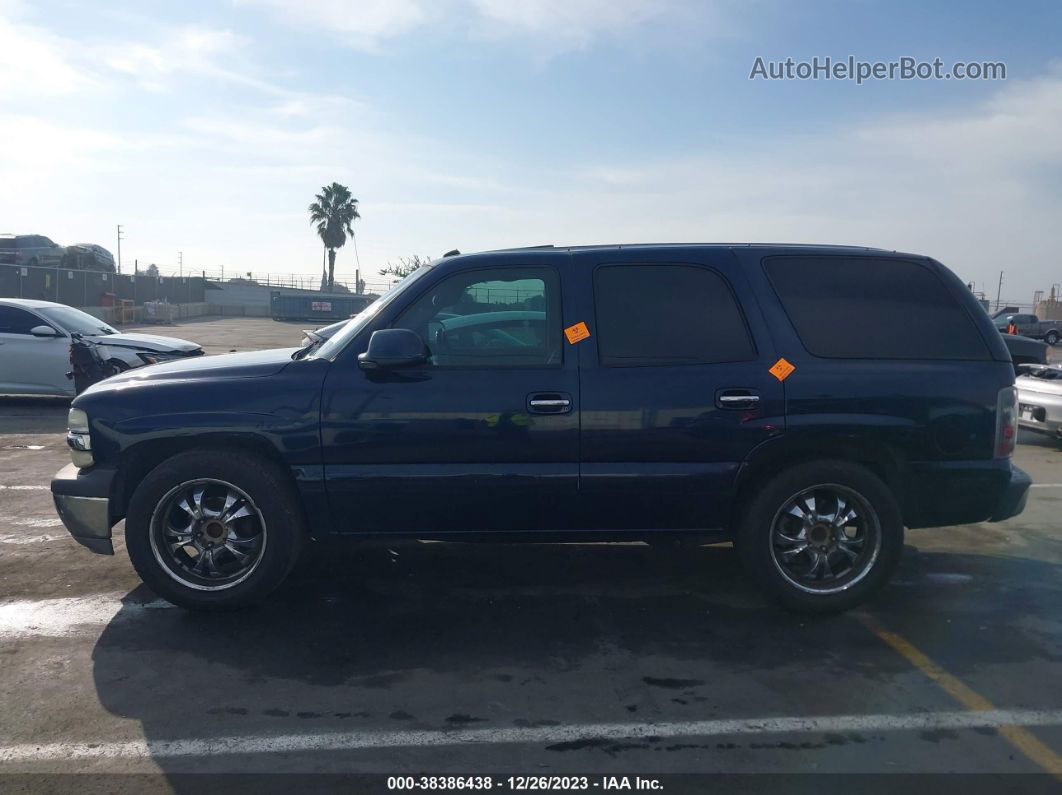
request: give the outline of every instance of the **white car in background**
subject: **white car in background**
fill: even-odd
[[[1062,439],[1062,364],[1028,365],[1019,366],[1015,385],[1018,391],[1019,411],[1019,426],[1028,430],[1052,436],[1056,439]]]
[[[74,396],[74,381],[65,376],[71,370],[70,349],[73,334],[79,334],[85,339],[98,345],[100,354],[116,373],[148,364],[203,354],[202,348],[198,344],[177,338],[135,333],[122,333],[101,320],[78,309],[61,304],[28,299],[0,298],[0,394]]]

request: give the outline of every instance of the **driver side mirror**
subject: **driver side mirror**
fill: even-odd
[[[427,362],[430,352],[424,341],[412,329],[379,329],[370,336],[367,350],[358,356],[359,368],[366,370],[389,369],[421,365]]]
[[[42,324],[34,327],[30,330],[32,336],[40,338],[52,338],[60,336],[60,333],[50,326]]]

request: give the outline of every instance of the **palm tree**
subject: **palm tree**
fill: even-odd
[[[358,200],[352,197],[349,188],[333,181],[330,186],[324,186],[321,193],[315,196],[316,201],[308,206],[311,224],[316,224],[316,229],[328,253],[328,267],[327,280],[323,273],[322,290],[327,285],[330,290],[334,284],[334,274],[336,250],[344,245],[348,234],[354,239],[353,221],[361,217],[357,210]]]

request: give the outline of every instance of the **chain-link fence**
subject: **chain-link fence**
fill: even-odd
[[[152,301],[166,301],[173,304],[205,302],[205,280],[201,277],[157,276],[140,273],[135,275],[52,268],[6,265],[0,265],[0,297],[24,298],[51,301],[78,307],[93,307],[115,305],[119,300],[128,299],[139,305]]]
[[[193,271],[170,264],[157,264],[153,267],[162,275],[178,278],[188,273],[204,278],[208,283],[239,285],[254,285],[278,289],[290,289],[308,291],[321,291],[322,276],[319,271],[309,272],[241,271],[228,268],[198,268]],[[362,293],[382,294],[401,278],[393,275],[381,275],[375,270],[365,270],[358,274]],[[358,293],[355,273],[335,273],[333,293]]]

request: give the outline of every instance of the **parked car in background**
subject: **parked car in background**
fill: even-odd
[[[14,265],[16,261],[15,244],[15,235],[4,234],[0,236],[0,265]]]
[[[1056,438],[1062,438],[1062,365],[1034,365],[1021,367],[1015,382],[1018,392],[1020,426],[1035,432],[1050,435]]]
[[[96,553],[113,554],[112,527],[124,518],[125,547],[139,575],[159,596],[192,609],[228,608],[260,600],[285,580],[309,537],[410,538],[450,541],[733,541],[743,564],[768,594],[793,610],[831,612],[857,606],[887,582],[903,553],[904,529],[1004,520],[1023,511],[1031,479],[1010,461],[1017,433],[1017,402],[1011,356],[988,316],[957,277],[930,257],[879,250],[830,246],[625,245],[512,250],[446,257],[418,270],[309,353],[286,348],[173,362],[115,376],[89,388],[71,403],[68,440],[72,461],[50,484],[59,515],[75,539]]]
[[[1033,314],[1004,314],[994,318],[996,328],[1004,334],[1012,322],[1017,328],[1017,334],[1034,339],[1041,339],[1049,345],[1054,346],[1062,337],[1062,323],[1055,321],[1043,321]]]
[[[96,244],[84,243],[67,246],[63,266],[71,269],[96,271],[111,273],[115,272],[115,260],[112,254],[106,249]]]
[[[66,252],[65,248],[57,244],[49,238],[42,235],[5,235],[0,238],[0,264],[8,264],[26,266],[60,267]]]
[[[1044,342],[1017,335],[1003,334],[1003,339],[1006,346],[1011,355],[1012,361],[1016,372],[1021,365],[1032,364],[1046,364],[1048,360],[1047,352],[1049,346]]]
[[[91,315],[73,307],[45,301],[0,298],[0,394],[30,394],[71,396],[75,394],[74,382],[65,375],[70,371],[70,344],[75,334],[97,344],[98,352],[114,373],[164,361],[202,355],[202,348],[197,344],[182,339],[135,333],[123,333]]]

